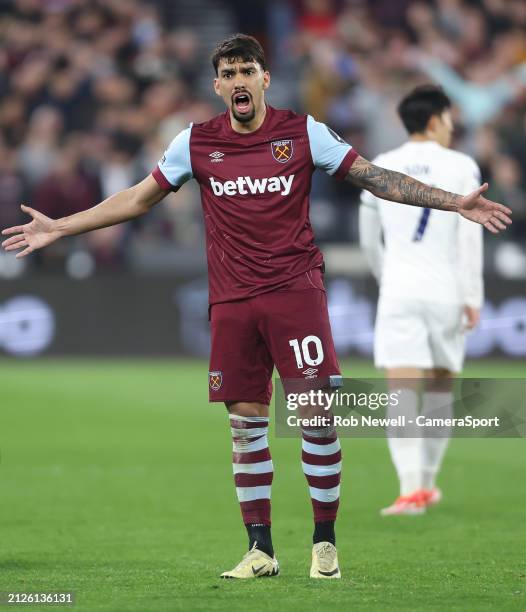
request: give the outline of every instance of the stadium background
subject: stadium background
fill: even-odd
[[[216,574],[235,562],[244,545],[228,462],[229,442],[223,410],[208,407],[206,385],[208,340],[204,241],[197,185],[188,184],[145,217],[131,223],[62,241],[23,260],[0,253],[0,364],[3,546],[0,555],[0,590],[74,589],[81,609],[238,609],[271,607],[268,585],[250,585],[241,594],[237,585],[217,585]],[[526,7],[524,0],[296,0],[292,1],[134,0],[0,0],[0,228],[25,221],[18,205],[23,201],[53,217],[72,214],[145,177],[179,129],[224,110],[212,93],[209,55],[216,41],[238,30],[256,35],[265,45],[272,75],[269,103],[309,113],[329,124],[369,159],[406,138],[394,112],[399,98],[414,85],[432,80],[442,85],[455,103],[456,147],[476,157],[492,197],[514,209],[514,226],[502,236],[485,235],[486,302],[481,328],[470,336],[468,375],[524,378],[526,353]],[[442,510],[417,525],[378,522],[377,509],[397,493],[383,441],[343,441],[348,461],[339,544],[348,579],[329,593],[335,611],[351,603],[359,609],[442,609],[446,598],[451,609],[524,609],[523,518],[524,447],[522,440],[454,441],[443,473],[448,495]],[[370,359],[376,292],[357,244],[357,189],[316,172],[313,182],[311,220],[326,258],[331,321],[346,374],[374,377]],[[306,608],[305,592],[314,606],[322,606],[329,592],[324,584],[315,593],[305,578],[310,518],[295,440],[272,440],[278,466],[274,490],[276,537],[287,577],[269,591],[288,609]],[[220,524],[210,525],[210,504]]]

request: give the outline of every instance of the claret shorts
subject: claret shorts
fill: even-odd
[[[210,314],[212,343],[209,376],[209,397],[211,402],[228,402],[243,401],[270,404],[272,392],[272,374],[275,365],[287,391],[285,380],[291,381],[295,388],[318,389],[340,385],[341,377],[332,337],[322,273],[318,267],[294,279],[284,288],[239,301],[215,304],[211,307]]]

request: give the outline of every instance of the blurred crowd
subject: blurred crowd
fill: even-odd
[[[80,211],[143,178],[151,170],[172,138],[190,122],[204,121],[223,108],[210,89],[213,72],[209,57],[217,36],[240,30],[257,35],[265,45],[273,78],[269,99],[278,106],[291,106],[330,124],[368,158],[401,144],[406,137],[396,114],[397,101],[416,84],[432,81],[441,84],[455,104],[457,131],[455,146],[475,157],[491,186],[489,195],[514,209],[514,229],[503,239],[520,261],[526,230],[526,4],[525,0],[304,0],[249,2],[205,0],[0,0],[0,227],[25,221],[18,205],[23,201],[54,218]],[[204,240],[197,186],[188,185],[138,221],[62,242],[32,258],[32,266],[70,270],[80,276],[94,269],[169,268],[181,252],[194,252]],[[313,187],[312,218],[320,241],[356,242],[357,190],[317,173]],[[214,16],[220,9],[223,31]]]

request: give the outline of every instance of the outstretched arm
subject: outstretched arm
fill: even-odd
[[[369,191],[381,199],[397,202],[420,207],[432,208],[460,213],[463,217],[480,224],[493,233],[506,229],[506,225],[511,224],[510,216],[512,211],[508,208],[485,198],[481,194],[489,187],[486,183],[467,196],[462,196],[429,186],[404,174],[379,167],[358,155],[345,178],[361,188]]]
[[[32,216],[32,221],[24,225],[11,227],[3,230],[2,235],[12,235],[12,237],[3,242],[2,246],[6,251],[23,250],[16,255],[17,258],[24,257],[37,249],[42,248],[65,236],[80,234],[93,230],[117,224],[132,219],[145,213],[154,205],[164,198],[170,192],[161,188],[153,177],[150,175],[141,182],[129,188],[113,195],[94,207],[67,217],[54,220],[31,208],[22,205],[22,210]]]

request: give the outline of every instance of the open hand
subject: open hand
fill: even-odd
[[[483,225],[486,229],[495,234],[506,229],[506,226],[512,223],[511,218],[512,210],[503,205],[484,198],[482,193],[488,189],[488,184],[484,183],[482,186],[468,195],[463,197],[458,211],[462,216],[469,220]]]
[[[22,204],[21,209],[32,217],[32,221],[24,225],[11,227],[3,230],[2,235],[12,235],[12,237],[4,241],[2,245],[5,251],[11,251],[24,249],[20,252],[15,257],[20,258],[30,254],[35,250],[46,246],[60,238],[60,233],[56,230],[54,221],[41,213]]]

